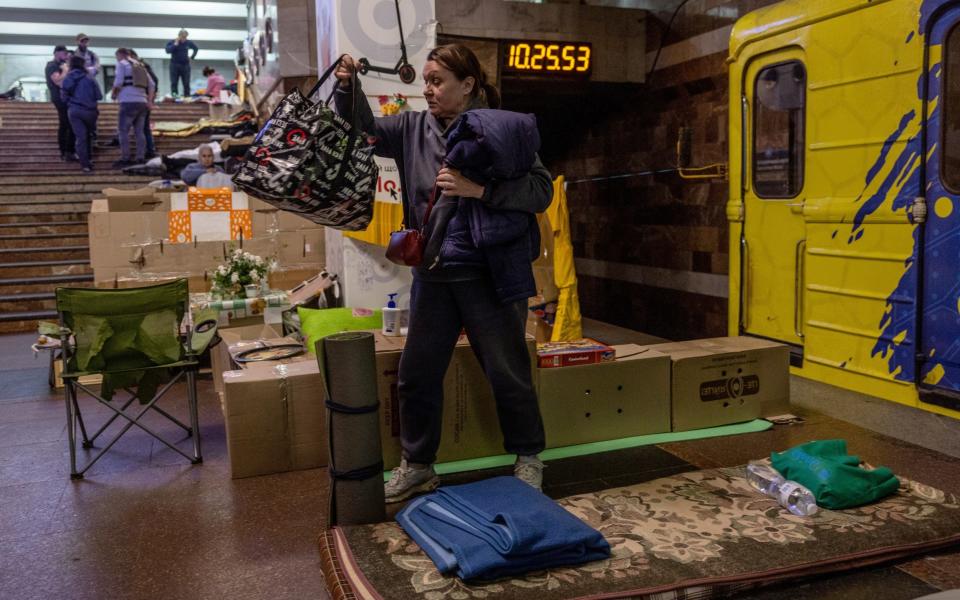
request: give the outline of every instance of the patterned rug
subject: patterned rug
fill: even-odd
[[[564,498],[559,504],[601,532],[612,545],[612,558],[574,568],[563,568],[472,586],[456,578],[440,575],[430,560],[395,522],[333,528],[321,535],[320,548],[325,579],[333,599],[464,600],[475,598],[507,600],[646,597],[687,599],[708,598],[775,581],[890,561],[960,543],[960,505],[956,496],[902,478],[900,491],[877,504],[841,511],[822,510],[810,518],[797,517],[782,509],[775,501],[751,490],[742,467],[694,471],[631,486]]]

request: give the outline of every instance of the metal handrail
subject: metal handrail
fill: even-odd
[[[795,334],[800,338],[804,338],[803,327],[803,296],[804,279],[803,275],[804,257],[804,252],[806,240],[803,239],[797,242],[795,253],[795,305],[794,326]]]

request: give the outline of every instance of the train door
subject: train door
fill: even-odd
[[[744,129],[748,131],[744,141],[746,176],[743,186],[744,216],[741,272],[741,332],[791,344],[797,353],[802,351],[802,292],[804,228],[802,213],[804,198],[806,71],[802,50],[791,49],[756,57],[747,67],[743,84]]]
[[[928,37],[930,56],[927,77],[927,147],[934,150],[927,153],[926,182],[927,221],[923,235],[922,284],[920,330],[920,401],[960,410],[960,142],[960,8],[953,8],[942,15],[934,25]]]

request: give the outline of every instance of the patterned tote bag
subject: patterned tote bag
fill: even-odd
[[[378,171],[373,156],[373,144],[359,128],[356,103],[366,98],[357,98],[357,85],[352,86],[353,117],[350,123],[334,112],[330,106],[331,95],[324,101],[309,100],[330,77],[339,63],[339,58],[325,72],[305,97],[297,88],[283,98],[246,153],[233,181],[238,188],[280,209],[294,212],[316,223],[347,231],[364,230],[372,220],[374,195]]]

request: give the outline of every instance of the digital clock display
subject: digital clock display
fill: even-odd
[[[509,75],[527,75],[573,77],[589,77],[592,67],[592,46],[588,43],[573,42],[510,40],[501,43],[503,73]]]

